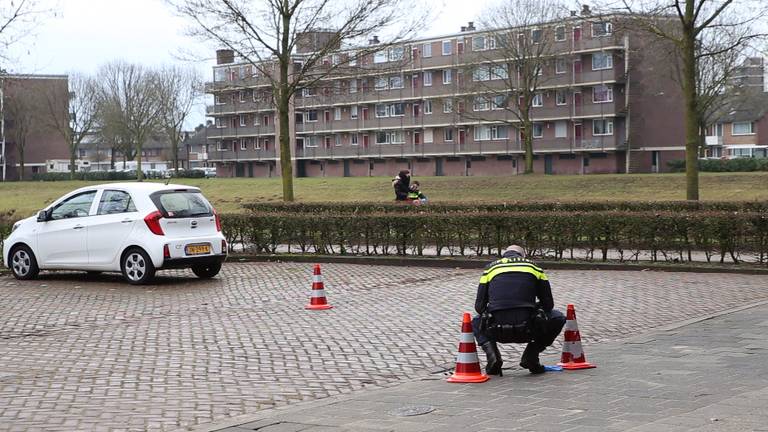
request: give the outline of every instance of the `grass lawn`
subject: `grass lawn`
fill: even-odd
[[[417,177],[430,201],[501,202],[518,200],[537,201],[674,200],[685,200],[685,179],[683,174],[631,175],[546,176],[542,175],[499,177]],[[294,180],[297,200],[308,202],[333,201],[390,201],[395,198],[389,177],[354,177],[350,178],[302,178]],[[179,179],[177,183],[199,186],[220,212],[238,212],[241,204],[256,201],[281,201],[282,188],[279,178],[265,179],[245,178],[223,179]],[[90,183],[81,181],[63,182],[16,182],[0,183],[0,213],[6,214],[15,210],[13,217],[18,218],[32,214],[63,194]],[[703,173],[700,178],[702,200],[748,201],[768,199],[768,172],[753,173]]]

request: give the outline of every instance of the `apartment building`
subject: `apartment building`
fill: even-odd
[[[0,74],[0,136],[0,180],[15,180],[20,179],[22,162],[24,166],[23,178],[28,179],[34,174],[47,172],[56,160],[69,160],[69,148],[65,136],[55,125],[65,125],[69,117],[68,110],[68,76],[62,75]]]
[[[557,23],[544,23],[539,27],[499,30],[475,28],[472,22],[455,34],[409,41],[401,46],[388,47],[362,59],[313,87],[304,88],[294,99],[290,123],[292,155],[296,176],[388,176],[406,167],[416,175],[512,175],[524,172],[523,138],[502,87],[511,69],[489,66],[489,59],[503,57],[495,42],[500,34],[515,38],[541,38],[541,28],[551,28],[554,41],[541,75],[542,86],[532,100],[534,172],[552,174],[647,172],[664,171],[667,161],[684,157],[683,108],[679,90],[668,72],[669,62],[641,32],[632,29],[630,15],[594,16],[587,9]],[[214,96],[214,104],[206,109],[215,126],[209,133],[208,161],[217,165],[219,176],[279,176],[276,120],[270,87],[253,78],[252,66],[236,62],[232,51],[220,50],[207,91]],[[329,64],[346,61],[343,51],[326,59]],[[491,97],[486,89],[497,87]]]
[[[95,134],[86,139],[79,145],[77,159],[81,171],[106,171],[112,169],[135,169],[138,154],[131,160],[118,148],[113,149],[111,144],[104,142]],[[172,145],[167,136],[161,133],[154,133],[143,143],[141,153],[142,169],[146,171],[165,171],[173,167],[173,158]],[[187,166],[188,154],[183,144],[180,142],[178,152],[179,167]]]
[[[765,58],[761,57],[751,57],[746,59],[739,67],[735,68],[732,80],[733,85],[740,87],[753,89],[759,91],[768,92],[768,69],[766,66]]]
[[[708,128],[706,134],[706,156],[710,158],[729,158],[752,157],[763,158],[768,157],[768,92],[757,91],[753,88],[744,90],[740,96],[723,108],[722,113],[718,118],[717,122]]]

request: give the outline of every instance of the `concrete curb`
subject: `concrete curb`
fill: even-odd
[[[403,257],[313,255],[283,254],[267,255],[233,254],[228,258],[227,262],[285,262],[350,264],[396,266],[417,266],[443,268],[482,269],[491,259],[479,259],[444,257],[427,258],[419,257]],[[690,265],[669,265],[654,263],[604,263],[549,261],[535,261],[547,270],[583,270],[614,271],[652,271],[677,272],[742,274],[755,275],[768,275],[768,268],[737,266],[720,266],[704,265],[700,266]]]

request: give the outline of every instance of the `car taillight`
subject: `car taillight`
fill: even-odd
[[[227,248],[227,244],[226,240],[222,239],[221,244],[221,252],[222,254],[226,254],[228,252]]]
[[[216,226],[217,232],[221,232],[222,231],[221,220],[219,215],[214,208],[213,213],[214,213]]]
[[[170,250],[168,245],[166,243],[163,248],[163,254],[164,258],[170,258]]]
[[[156,211],[147,215],[144,219],[146,224],[149,229],[153,234],[162,236],[164,233],[160,224],[160,219],[163,217],[161,211]]]

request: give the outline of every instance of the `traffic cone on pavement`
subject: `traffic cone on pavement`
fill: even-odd
[[[564,335],[564,341],[561,362],[557,364],[564,369],[571,370],[594,368],[597,366],[587,362],[582,348],[580,334],[578,329],[574,305],[569,303],[567,309],[566,321]]]
[[[311,310],[323,310],[332,308],[331,304],[328,304],[326,299],[320,266],[319,264],[315,264],[314,267],[312,282],[312,288],[310,302],[305,308]]]
[[[489,377],[481,372],[476,346],[472,330],[471,317],[469,313],[464,313],[463,316],[459,346],[456,365],[454,373],[447,381],[451,383],[481,383],[489,380]]]

